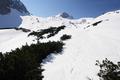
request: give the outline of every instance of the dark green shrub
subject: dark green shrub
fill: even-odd
[[[118,64],[114,64],[113,62],[108,60],[109,59],[106,59],[101,62],[103,63],[98,62],[100,61],[95,61],[97,62],[96,65],[100,67],[100,69],[98,75],[100,78],[100,80],[120,80],[120,65],[118,61]]]
[[[63,40],[71,39],[71,35],[64,34],[60,39]]]
[[[16,30],[20,30],[24,32],[30,32],[31,30],[24,28],[13,28]]]
[[[41,64],[43,60],[43,59],[48,58],[46,57],[52,53],[57,54],[61,52],[63,48],[64,43],[57,41],[59,42],[52,42],[40,43],[40,42],[36,44],[31,44],[29,47],[27,44],[21,48],[17,48],[16,50],[2,54],[1,52],[0,55],[0,80],[42,80],[43,76],[42,75],[42,71],[44,71],[41,67],[42,65]]]
[[[34,32],[36,31],[31,32],[28,36],[32,36],[32,35],[37,37],[36,41],[37,40],[47,38],[49,38],[56,35],[56,33],[57,35],[59,31],[60,32],[63,28],[64,30],[65,26],[62,26],[58,27],[51,27],[47,29],[41,29],[40,31]],[[47,34],[47,37],[43,36],[46,34]]]
[[[98,25],[98,24],[102,22],[102,20],[97,22],[96,22],[91,25],[96,26]]]

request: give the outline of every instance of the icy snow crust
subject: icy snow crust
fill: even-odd
[[[52,17],[45,18],[34,16],[21,16],[22,20],[22,24],[19,26],[17,27],[21,27],[33,30],[35,31],[39,29],[45,29],[51,26],[56,27],[54,26],[66,25],[67,27],[63,30],[53,37],[49,38],[51,39],[46,39],[42,40],[43,42],[51,40],[52,42],[53,40],[55,41],[59,40],[62,35],[65,34],[72,35],[72,37],[70,40],[64,41],[65,44],[63,54],[61,55],[51,55],[55,58],[52,61],[52,62],[43,63],[43,67],[45,70],[43,73],[44,78],[42,79],[45,80],[87,80],[90,78],[94,80],[98,80],[99,78],[97,77],[98,67],[95,66],[96,60],[102,60],[106,58],[107,58],[115,62],[120,61],[120,23],[120,11],[115,11],[113,12],[109,12],[98,17],[94,19],[90,18],[84,18],[76,20],[64,19],[66,18]],[[26,42],[29,44],[33,43],[33,41],[34,37],[28,37],[26,36],[30,33],[25,33],[21,31],[17,31],[13,29],[11,30],[0,30],[0,38],[1,36],[0,43],[0,51],[4,52],[9,51],[12,49],[14,49],[17,47],[21,47],[21,46],[26,44]],[[101,20],[103,21],[95,26],[93,26],[93,24]]]

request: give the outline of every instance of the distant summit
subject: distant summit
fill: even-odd
[[[29,12],[24,5],[20,0],[0,0],[0,15],[5,15],[10,13],[11,11],[11,9],[15,9],[21,13],[25,15],[31,14]]]
[[[64,12],[62,13],[61,13],[57,15],[56,16],[56,17],[60,17],[64,18],[73,19],[73,16],[72,16],[65,12]]]

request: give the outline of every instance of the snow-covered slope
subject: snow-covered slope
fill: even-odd
[[[6,29],[4,30],[0,30],[0,38],[1,36],[0,43],[0,52],[8,52],[17,48],[17,47],[20,48],[21,46],[26,44],[26,41],[28,44],[32,43],[32,38],[28,37],[30,38],[26,37],[29,35],[21,31],[17,31],[14,29]]]
[[[66,25],[68,27],[73,27],[71,26],[75,27],[79,27],[79,26],[87,24],[93,20],[93,18],[88,18],[74,19],[71,20],[71,19],[64,18],[60,17],[56,17],[54,16],[45,18],[34,16],[25,16],[21,18],[23,19],[23,21],[21,25],[20,26],[20,27],[29,29],[33,30],[37,30],[43,28],[41,29],[47,28],[51,26],[55,27],[63,25]]]
[[[9,14],[5,15],[0,15],[0,28],[4,28],[8,27],[6,28],[11,27],[19,27],[20,26],[22,22],[22,18],[19,16],[24,15],[15,9],[11,9],[11,12]]]
[[[36,31],[40,29],[44,29],[49,27],[52,26],[54,27],[64,25],[66,26],[66,28],[53,37],[41,41],[55,40],[53,41],[59,40],[62,35],[65,34],[72,35],[72,37],[70,40],[64,41],[67,44],[64,46],[64,50],[62,55],[50,55],[54,57],[53,62],[43,63],[43,67],[45,70],[43,73],[44,77],[43,80],[87,80],[90,78],[94,80],[98,80],[97,74],[98,70],[99,69],[95,66],[96,60],[102,60],[106,58],[107,58],[116,62],[116,61],[120,61],[120,35],[120,29],[119,25],[120,21],[120,12],[119,10],[117,11],[109,12],[98,17],[94,19],[92,18],[73,19],[68,19],[60,17],[54,17],[56,16],[45,18],[34,16],[21,16],[22,22],[20,26],[18,27],[29,29],[32,31]],[[27,33],[25,33],[21,31],[17,31],[13,29],[9,30],[0,30],[0,37],[3,39],[0,39],[0,51],[4,52],[9,51],[12,49],[14,49],[17,47],[21,47],[21,46],[26,44],[26,42],[29,44],[33,43],[33,41],[34,37],[28,37],[29,32]]]
[[[93,20],[93,18],[83,18],[74,20],[73,18],[73,20],[65,18],[60,17],[56,17],[54,16],[45,18],[29,15],[24,16],[22,14],[24,13],[21,13],[15,9],[12,9],[11,13],[6,15],[0,15],[0,18],[1,16],[0,22],[3,22],[0,25],[1,28],[8,27],[6,28],[10,27],[14,28],[12,27],[23,28],[28,29],[32,31],[36,31],[42,29],[46,29],[50,27],[57,27],[63,25],[67,26],[68,28],[71,27],[77,27],[84,28],[81,26],[86,26],[89,22]],[[28,35],[30,32],[29,33],[25,33],[21,31],[18,30],[18,31],[14,29],[3,30],[2,28],[2,30],[0,29],[1,36],[0,37],[2,36],[3,39],[0,40],[0,51],[4,52],[9,51],[12,49],[14,49],[18,47],[22,47],[21,46],[26,44],[26,42],[29,43],[29,42],[33,42],[33,39],[35,38],[30,39],[30,41],[25,39],[29,39]],[[4,47],[8,45],[7,44],[8,43],[12,46],[10,47]],[[13,40],[12,42],[8,42],[12,40]],[[23,44],[21,43],[20,43],[22,40]],[[4,36],[4,35],[8,35],[9,36]],[[15,42],[14,46],[13,43],[13,42]],[[8,34],[10,33],[12,32],[12,34]],[[20,16],[21,14],[22,16]],[[12,39],[11,37],[12,35]],[[2,44],[2,48],[1,46]],[[20,35],[22,36],[19,36]],[[19,38],[19,41],[18,40]],[[19,44],[21,45],[18,45]],[[13,46],[15,47],[12,47]]]
[[[44,68],[45,70],[42,74],[46,77],[42,80],[88,80],[89,78],[93,80],[98,80],[97,74],[98,70],[98,69],[95,65],[95,61],[98,60],[102,60],[106,58],[107,58],[114,61],[120,61],[120,29],[119,25],[120,19],[120,11],[115,11],[117,12],[110,12],[100,16],[95,19],[88,25],[90,27],[85,27],[84,29],[76,28],[74,27],[69,29],[62,32],[60,33],[66,33],[72,35],[72,39],[66,42],[65,50],[64,51],[62,55],[56,56],[52,63],[50,63],[44,64]],[[101,20],[103,21],[95,26],[93,26],[93,24]]]
[[[21,25],[22,21],[21,15],[22,16],[29,15],[30,14],[24,5],[20,0],[0,0],[0,28],[6,28],[10,27],[8,28],[13,27],[19,27]]]

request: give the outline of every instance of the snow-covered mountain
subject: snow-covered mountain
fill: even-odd
[[[12,11],[12,9],[16,9],[17,10],[25,15],[26,14],[31,14],[29,12],[24,5],[20,0],[0,0],[0,13],[1,15],[5,15],[11,13]]]
[[[22,21],[22,20],[21,16],[30,15],[29,11],[27,10],[23,3],[19,0],[0,0],[0,28],[9,27],[17,27],[21,25]]]
[[[73,19],[73,16],[72,16],[65,12],[63,12],[57,15],[56,16],[56,17],[60,17],[64,18]]]
[[[0,38],[1,36],[0,43],[0,52],[5,52],[13,50],[18,47],[21,47],[22,45],[34,43],[34,36],[28,37],[28,35],[30,32],[35,31],[42,29],[46,29],[52,26],[53,27],[64,25],[66,26],[66,28],[58,33],[58,34],[48,39],[44,39],[40,42],[55,41],[60,40],[60,38],[63,34],[67,34],[72,36],[73,37],[69,40],[63,42],[65,43],[63,54],[61,55],[50,55],[54,58],[52,62],[44,63],[43,62],[43,67],[45,70],[43,73],[44,77],[43,80],[87,80],[90,78],[94,80],[99,80],[97,76],[98,68],[95,66],[96,60],[102,60],[106,58],[107,58],[115,62],[120,60],[120,33],[120,24],[119,26],[120,20],[120,11],[115,11],[109,12],[97,17],[98,18],[91,18],[71,19],[67,18],[69,17],[59,16],[54,16],[45,18],[29,15],[20,16],[18,17],[21,13],[20,11],[14,8],[12,8],[10,14],[2,15],[0,15],[0,27],[15,27],[22,28],[30,30],[31,31],[29,32],[23,32],[22,30],[12,29],[0,29]],[[16,21],[10,22],[8,22],[11,20],[15,20]],[[20,22],[16,20],[16,19],[20,19]]]

